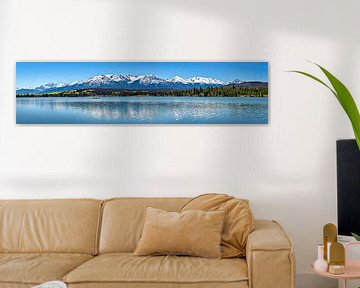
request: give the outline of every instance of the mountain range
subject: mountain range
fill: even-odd
[[[225,82],[213,78],[203,77],[194,77],[187,79],[178,76],[168,79],[158,77],[154,75],[122,75],[107,74],[103,75],[98,75],[85,80],[82,80],[67,84],[48,83],[34,88],[20,88],[16,90],[16,94],[39,94],[61,92],[72,90],[77,90],[93,88],[109,89],[130,90],[183,90],[197,88],[219,87],[231,85],[247,88],[253,86],[252,83],[257,87],[263,87],[267,88],[267,82],[254,81],[246,82],[236,79],[229,82]]]

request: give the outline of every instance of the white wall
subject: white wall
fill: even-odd
[[[336,221],[336,186],[335,139],[352,137],[350,125],[338,104],[328,91],[307,79],[284,71],[295,68],[316,71],[306,60],[313,60],[327,67],[346,83],[354,95],[360,95],[360,53],[359,18],[360,2],[356,0],[341,1],[233,0],[172,0],[0,0],[0,198],[39,198],[86,197],[105,198],[119,196],[190,196],[208,192],[226,193],[250,199],[256,217],[276,219],[287,229],[295,244],[297,260],[298,287],[309,287],[320,278],[311,276],[309,264],[316,255],[316,244],[321,241],[321,230],[324,223]],[[37,61],[270,61],[270,124],[265,126],[247,125],[193,125],[125,125],[84,125],[34,125],[15,125],[15,61]]]

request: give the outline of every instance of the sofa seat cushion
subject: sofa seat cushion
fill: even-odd
[[[1,283],[0,281],[0,288],[31,288],[35,286],[32,284],[15,283]]]
[[[56,280],[62,280],[63,276],[78,266],[92,258],[93,256],[85,254],[59,253],[0,253],[0,283],[5,284],[3,283],[34,284],[38,284],[49,281]]]
[[[143,283],[127,282],[128,283],[120,282],[115,282],[109,283],[111,282],[74,283],[68,284],[68,288],[129,288],[249,288],[247,281],[243,281],[239,282],[208,282],[186,283],[173,283],[167,282],[157,283],[141,282]],[[24,287],[3,287],[5,288],[22,288]],[[3,288],[1,285],[0,283],[0,288]]]
[[[130,253],[112,253],[98,256],[78,267],[65,276],[63,280],[68,283],[99,283],[104,282],[113,283],[117,282],[134,283],[229,283],[245,281],[247,283],[248,276],[246,260],[239,258],[235,259],[209,259],[197,257],[181,256],[135,256]]]

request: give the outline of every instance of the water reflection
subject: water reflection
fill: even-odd
[[[96,99],[87,97],[71,98],[17,98],[17,123],[46,123],[47,118],[49,123],[55,123],[51,119],[56,117],[56,123],[220,123],[267,123],[268,113],[268,105],[267,98],[242,98],[244,97],[230,98],[209,97],[207,98],[184,97],[103,97]],[[42,120],[38,119],[43,114]]]

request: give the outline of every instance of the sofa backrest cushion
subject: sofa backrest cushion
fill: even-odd
[[[148,206],[169,211],[179,211],[183,205],[189,201],[189,198],[117,198],[105,201],[103,209],[102,223],[100,232],[99,253],[116,253],[118,252],[129,253],[134,251],[138,242],[141,237],[144,222],[145,210]]]
[[[73,253],[96,254],[97,250],[97,241],[101,212],[102,201],[89,199],[64,199],[62,200],[0,200],[0,252],[24,252],[29,253],[48,252]]]
[[[223,253],[222,258],[242,257],[246,257],[246,244],[248,235],[254,230],[254,217],[249,206],[249,201],[245,200],[237,199],[232,196],[224,194],[203,194],[189,201],[181,210],[182,211],[196,210],[215,211],[224,210],[226,213],[222,235],[221,244]]]

